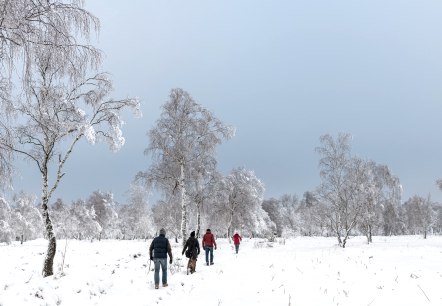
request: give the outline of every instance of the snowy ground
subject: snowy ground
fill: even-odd
[[[153,271],[148,273],[148,259],[147,252],[150,241],[68,241],[65,252],[66,241],[59,240],[54,266],[56,276],[42,279],[40,272],[47,244],[45,240],[30,241],[22,245],[15,243],[11,245],[0,244],[0,306],[33,305],[136,305],[273,305],[419,305],[442,305],[442,237],[430,237],[426,240],[416,236],[400,237],[374,237],[374,243],[368,246],[363,237],[352,238],[345,249],[337,247],[335,238],[296,238],[271,244],[262,240],[244,239],[238,255],[234,254],[233,246],[225,240],[218,239],[219,248],[215,252],[215,266],[203,266],[204,259],[200,254],[195,275],[186,275],[184,259],[181,255],[181,249],[177,244],[173,244],[174,263],[168,273],[168,288],[153,289]],[[65,253],[63,274],[61,270],[64,251]]]

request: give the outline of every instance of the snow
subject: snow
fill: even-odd
[[[97,241],[59,240],[54,265],[55,277],[42,278],[40,273],[47,245],[45,240],[28,241],[21,245],[17,241],[10,245],[0,244],[0,306],[22,305],[205,305],[387,305],[442,305],[442,237],[434,236],[424,239],[419,236],[401,236],[397,237],[374,237],[374,244],[367,245],[364,237],[352,237],[344,250],[337,246],[335,238],[301,237],[284,240],[280,239],[271,244],[268,240],[243,238],[238,255],[234,253],[233,245],[224,239],[217,239],[218,248],[214,253],[214,266],[205,266],[203,251],[199,257],[195,274],[187,275],[184,267],[186,259],[181,256],[181,246],[173,242],[174,263],[168,266],[168,287],[154,290],[153,271],[148,271],[149,262],[147,253],[151,241],[127,241],[109,240]]]

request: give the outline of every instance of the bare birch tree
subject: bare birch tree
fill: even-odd
[[[184,245],[187,237],[188,213],[188,200],[187,189],[189,184],[188,179],[199,179],[191,173],[204,166],[206,161],[214,156],[216,147],[224,140],[233,137],[234,129],[225,125],[209,111],[194,101],[188,93],[180,88],[172,89],[168,100],[163,106],[163,111],[155,126],[148,132],[149,140],[149,145],[145,152],[147,154],[152,153],[154,161],[150,168],[145,173],[140,173],[136,176],[145,180],[160,189],[171,197],[173,192],[179,191],[181,207],[181,234]],[[200,175],[205,173],[201,170]]]

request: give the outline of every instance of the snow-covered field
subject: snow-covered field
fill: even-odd
[[[203,266],[204,259],[200,254],[195,275],[186,275],[185,260],[181,255],[181,247],[173,242],[174,264],[169,265],[168,278],[169,287],[155,290],[153,284],[153,271],[148,272],[149,261],[147,254],[150,241],[67,241],[59,240],[54,266],[55,277],[42,278],[40,273],[47,244],[45,240],[28,241],[21,246],[18,242],[11,245],[0,244],[0,306],[35,305],[189,305],[362,305],[442,305],[442,237],[432,236],[425,240],[419,236],[400,237],[374,237],[374,243],[368,246],[363,237],[352,237],[345,249],[337,247],[335,238],[312,238],[302,237],[269,243],[263,240],[244,239],[238,255],[234,254],[233,247],[227,240],[218,239],[218,248],[215,252],[215,266]],[[64,266],[61,272],[64,251]]]

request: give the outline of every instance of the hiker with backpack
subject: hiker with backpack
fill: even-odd
[[[238,254],[239,248],[240,243],[242,239],[242,237],[236,232],[233,237],[232,237],[235,248],[236,254]]]
[[[186,242],[184,247],[182,251],[183,256],[185,252],[186,253],[186,257],[189,258],[188,264],[187,267],[187,275],[190,271],[191,274],[195,272],[197,258],[200,253],[200,248],[198,240],[195,237],[195,231],[190,232],[190,236]]]
[[[172,253],[171,246],[169,240],[165,237],[166,233],[165,229],[161,227],[159,236],[153,239],[149,249],[150,260],[154,262],[154,275],[155,289],[159,289],[159,272],[161,266],[162,274],[162,281],[163,287],[168,287],[167,278],[167,256],[168,254],[170,259],[169,263],[172,264]]]
[[[202,242],[202,246],[205,251],[205,254],[206,264],[209,265],[209,252],[210,254],[210,265],[213,265],[213,249],[215,248],[216,251],[217,247],[214,236],[209,228],[208,230],[207,228],[206,232],[203,237]]]

